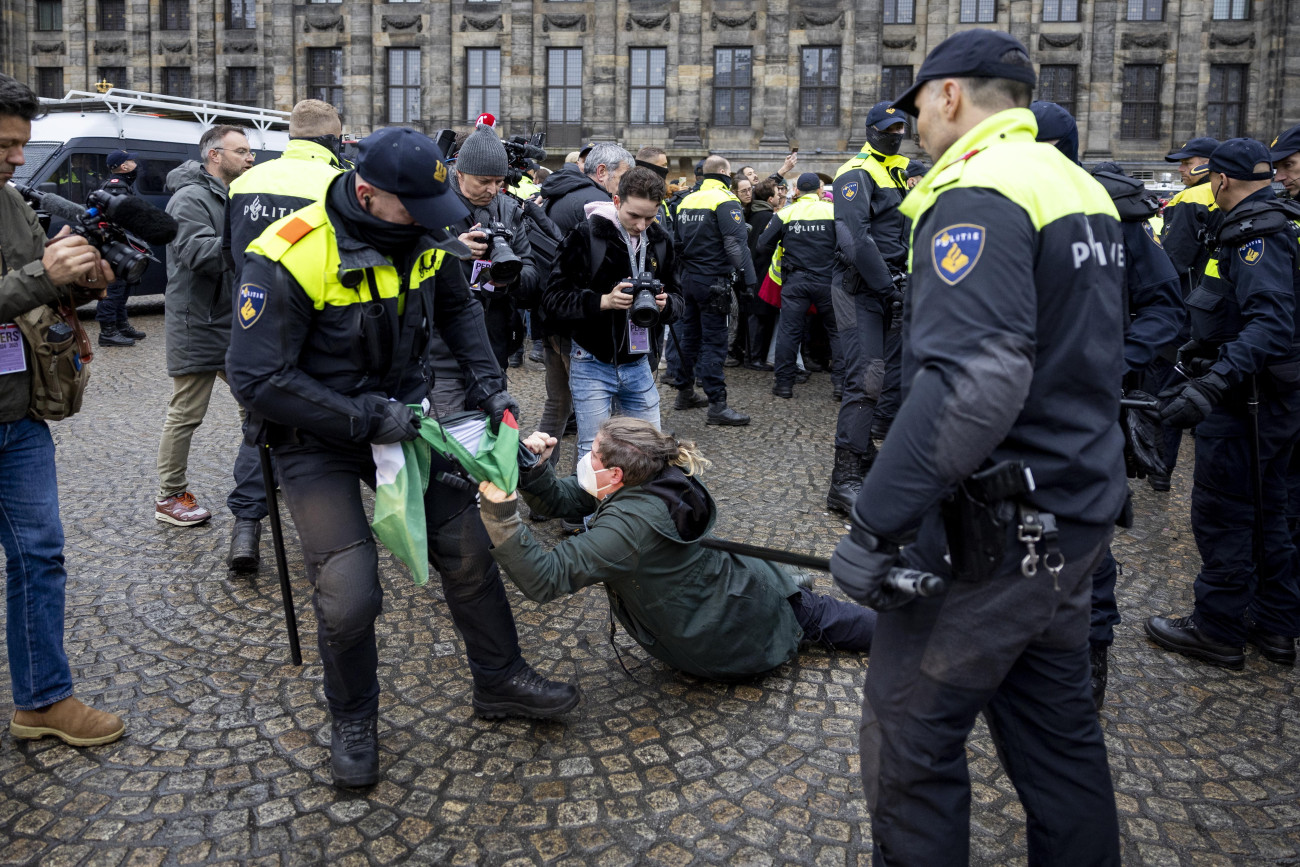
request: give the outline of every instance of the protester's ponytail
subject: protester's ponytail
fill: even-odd
[[[625,417],[613,417],[604,422],[599,431],[600,448],[598,454],[603,465],[607,467],[620,467],[623,471],[623,485],[630,486],[642,484],[658,475],[668,464],[680,467],[689,475],[698,475],[711,465],[692,441],[680,441],[673,435],[661,432],[648,421]]]

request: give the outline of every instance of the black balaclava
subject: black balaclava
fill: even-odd
[[[344,219],[352,236],[386,255],[407,256],[422,237],[429,232],[418,224],[405,225],[389,222],[375,217],[363,208],[356,195],[356,171],[352,170],[331,186],[327,198],[327,205]]]
[[[297,137],[302,140],[309,141],[320,145],[328,150],[337,158],[341,155],[341,137],[331,134],[312,137]]]
[[[1045,141],[1056,140],[1055,147],[1074,163],[1079,164],[1078,149],[1078,130],[1074,117],[1065,109],[1056,103],[1043,101],[1034,101],[1030,106],[1038,125],[1037,141]]]
[[[866,140],[872,149],[883,155],[892,156],[898,153],[906,133],[888,133],[877,129],[873,126],[867,126],[866,131]]]

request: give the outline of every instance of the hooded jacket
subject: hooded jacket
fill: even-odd
[[[565,236],[586,218],[585,205],[590,202],[610,201],[611,197],[605,189],[584,173],[575,170],[556,172],[546,178],[541,185],[541,192],[546,201],[545,208],[547,214]]]
[[[231,328],[233,275],[227,266],[221,250],[228,190],[220,180],[208,173],[198,161],[190,160],[168,173],[165,188],[172,196],[165,210],[178,222],[179,230],[174,241],[167,245],[167,283],[165,293],[166,352],[168,374],[173,377],[224,369]]]
[[[576,227],[562,243],[542,303],[548,327],[570,338],[605,364],[631,364],[648,357],[644,354],[628,353],[628,311],[602,310],[599,301],[619,283],[632,277],[628,250],[618,230],[608,218],[595,215]],[[674,273],[672,246],[665,231],[656,223],[651,223],[641,239],[647,245],[646,266],[663,284],[668,301],[657,322],[660,326],[677,321],[685,307]],[[604,249],[602,261],[594,266],[591,260],[594,237]]]
[[[522,478],[520,489],[529,505],[548,514],[576,518],[592,513],[587,531],[546,551],[520,521],[515,500],[497,504],[481,501],[481,514],[494,546],[492,555],[505,573],[530,599],[541,603],[603,582],[613,614],[642,649],[669,666],[700,677],[723,680],[749,677],[766,672],[794,658],[803,635],[787,599],[799,592],[791,577],[773,563],[700,546],[697,541],[709,533],[716,519],[716,505],[702,483],[673,466],[645,484],[622,488],[598,503],[578,485],[576,477],[558,479],[547,463]]]

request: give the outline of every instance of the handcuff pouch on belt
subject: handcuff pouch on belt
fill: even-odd
[[[1032,471],[1021,461],[1004,461],[977,472],[959,484],[957,489],[941,506],[954,578],[975,584],[996,576],[1004,559],[1011,526],[1015,520],[1016,540],[1026,548],[1020,563],[1020,572],[1026,577],[1035,577],[1041,564],[1056,580],[1065,563],[1060,550],[1055,515],[1036,509],[1022,498],[1035,489]]]
[[[707,312],[719,315],[728,315],[731,309],[732,277],[728,276],[717,279],[710,285],[707,306]]]

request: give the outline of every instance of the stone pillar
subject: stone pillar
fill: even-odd
[[[1081,69],[1080,91],[1086,90],[1087,119],[1085,140],[1081,141],[1081,157],[1086,161],[1102,161],[1112,158],[1112,142],[1119,132],[1119,115],[1117,110],[1121,86],[1116,68],[1115,55],[1117,47],[1116,21],[1122,10],[1122,0],[1097,0],[1093,5],[1092,38],[1091,52],[1086,75]]]

